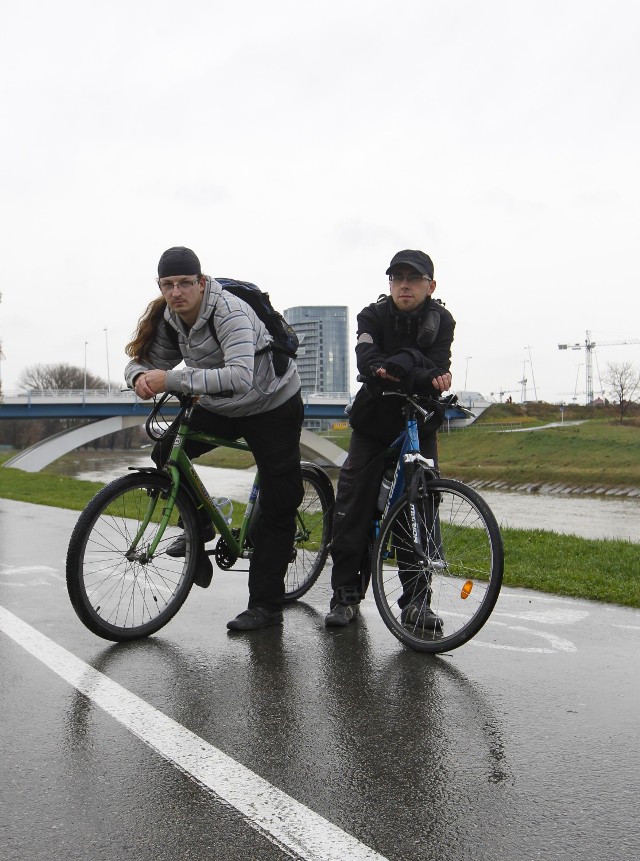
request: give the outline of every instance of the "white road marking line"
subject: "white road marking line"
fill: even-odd
[[[577,648],[573,642],[548,632],[537,631],[524,626],[509,625],[508,623],[499,621],[492,617],[487,623],[487,627],[492,626],[497,626],[505,628],[509,630],[528,633],[548,640],[554,648],[542,647],[529,647],[509,645],[504,643],[499,643],[487,642],[477,638],[473,638],[467,645],[509,651],[514,651],[528,653],[555,654],[555,651],[576,652]]]
[[[50,587],[54,584],[49,580],[32,580],[29,582],[7,582],[3,584],[3,588],[26,588],[31,589],[34,587]]]
[[[552,633],[537,631],[524,626],[512,626],[511,629],[516,631],[520,631],[540,637],[549,641],[552,646],[557,650],[567,652],[577,652],[577,648],[573,642],[564,638],[559,637]]]
[[[91,700],[154,750],[212,793],[221,801],[236,809],[247,819],[249,824],[285,852],[305,861],[387,861],[386,858],[275,787],[210,744],[87,664],[30,626],[0,605],[0,629],[33,656]]]
[[[20,567],[2,565],[0,568],[0,576],[16,576],[25,574],[29,575],[33,574],[37,574],[49,576],[61,581],[64,581],[65,578],[58,573],[58,569],[48,566],[39,565],[27,566],[18,566]]]
[[[532,610],[526,610],[511,613],[494,610],[492,618],[496,617],[520,619],[524,621],[529,621],[547,624],[558,624],[567,625],[582,621],[590,615],[588,611],[577,610],[558,608],[548,608],[550,609]]]

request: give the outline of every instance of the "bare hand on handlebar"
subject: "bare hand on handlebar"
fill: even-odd
[[[380,367],[374,371],[375,376],[378,376],[380,379],[392,382],[400,382],[399,378],[392,375],[384,368]]]
[[[138,397],[142,400],[147,400],[152,398],[157,394],[166,391],[166,371],[156,369],[152,369],[142,374],[138,374],[134,384],[134,389]]]
[[[439,392],[444,392],[448,391],[451,387],[452,380],[452,376],[450,372],[446,372],[436,377],[432,378],[431,383]]]

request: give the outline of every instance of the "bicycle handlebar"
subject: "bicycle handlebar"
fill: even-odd
[[[387,380],[384,381],[375,375],[368,375],[358,374],[357,381],[370,386],[374,385],[379,388],[381,383],[385,382],[386,388],[379,393],[383,396],[396,395],[404,398],[409,401],[421,400],[429,402],[445,408],[454,406],[470,416],[475,417],[475,413],[458,402],[458,396],[454,393],[444,396],[437,394],[426,394],[422,392],[409,392],[402,388],[402,384],[397,384],[391,383]]]
[[[147,433],[152,439],[159,440],[163,438],[168,429],[165,425],[178,421],[186,414],[186,412],[198,402],[200,396],[190,393],[164,392],[159,399],[157,399],[151,412],[145,422],[145,429]],[[167,402],[171,398],[177,399],[180,404],[180,409],[175,417],[171,417],[171,422],[168,418],[164,418],[161,413],[163,407]],[[233,392],[229,391],[216,393],[215,397],[225,398],[229,398],[233,397]]]

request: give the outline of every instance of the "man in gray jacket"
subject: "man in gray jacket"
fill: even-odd
[[[295,512],[303,497],[299,442],[304,413],[298,373],[293,360],[281,376],[275,375],[270,347],[271,336],[250,306],[221,287],[215,280],[202,274],[198,257],[189,248],[173,247],[164,252],[158,264],[158,283],[161,293],[148,307],[126,352],[132,357],[124,372],[127,383],[143,401],[165,391],[200,395],[199,402],[193,413],[192,428],[230,439],[245,438],[254,456],[260,475],[261,516],[257,525],[249,571],[249,607],[226,625],[230,630],[245,631],[283,623],[284,579],[295,535]],[[152,456],[157,464],[164,463],[172,443],[171,439],[155,446]],[[199,443],[185,449],[192,458],[210,448]],[[214,537],[211,523],[205,541]],[[183,360],[185,367],[176,368]]]

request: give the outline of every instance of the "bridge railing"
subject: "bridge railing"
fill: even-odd
[[[121,390],[113,388],[109,389],[49,389],[29,389],[14,391],[7,391],[3,392],[3,398],[15,398],[26,399],[28,402],[35,398],[42,399],[75,398],[118,398],[129,399],[136,396],[134,392],[127,389]]]
[[[71,399],[94,400],[137,400],[137,396],[132,390],[111,388],[111,389],[29,389],[2,393],[5,401],[10,399],[29,404],[35,401],[56,399],[61,400]],[[306,403],[333,400],[348,403],[352,399],[349,392],[312,392],[303,393],[303,399]]]

